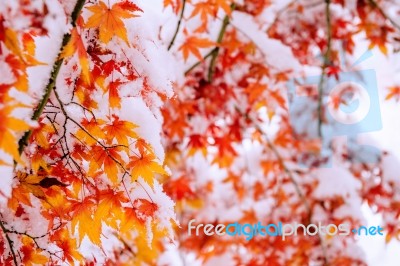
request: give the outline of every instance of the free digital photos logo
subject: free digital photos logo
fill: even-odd
[[[309,76],[290,79],[287,84],[288,92],[290,121],[295,137],[300,140],[305,140],[320,139],[322,142],[322,149],[319,156],[327,159],[317,166],[322,167],[331,167],[331,150],[330,145],[333,138],[340,136],[344,136],[348,137],[348,148],[356,152],[363,153],[364,156],[358,156],[359,162],[366,163],[374,163],[379,158],[380,150],[371,146],[362,145],[357,142],[357,136],[363,133],[379,131],[382,127],[376,72],[372,69],[367,69],[363,70],[339,71],[333,75],[323,75]],[[372,56],[372,51],[367,51],[352,65],[351,69]],[[312,160],[303,161],[305,167],[311,166]]]

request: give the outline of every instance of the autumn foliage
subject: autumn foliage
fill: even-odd
[[[199,223],[242,223],[311,222],[363,224],[361,205],[366,204],[382,215],[387,242],[400,237],[399,220],[400,211],[399,178],[387,170],[396,162],[394,156],[382,150],[373,162],[366,162],[342,140],[330,140],[329,147],[336,164],[328,169],[321,166],[329,159],[322,154],[323,137],[311,139],[300,138],[293,132],[286,86],[290,79],[308,75],[309,68],[325,77],[337,77],[357,55],[357,40],[361,38],[369,49],[375,48],[387,57],[395,53],[400,39],[400,27],[391,16],[395,7],[388,1],[371,0],[281,1],[257,0],[243,1],[223,0],[105,1],[99,0],[49,1],[17,0],[0,3],[0,246],[0,265],[179,265],[177,260],[197,261],[201,265],[313,265],[367,265],[355,237],[301,236],[286,239],[259,236],[247,242],[243,237],[196,236],[187,234],[187,222],[193,218]],[[387,100],[400,100],[400,86],[395,84],[385,90]],[[319,127],[329,126],[322,106],[312,119],[319,120]],[[312,101],[317,102],[322,91],[317,90]],[[337,98],[337,109],[343,101]]]

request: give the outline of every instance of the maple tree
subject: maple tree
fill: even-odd
[[[18,0],[0,2],[0,205],[0,265],[178,265],[175,260],[193,257],[202,265],[279,265],[367,265],[354,237],[300,236],[290,238],[256,237],[249,241],[241,237],[196,236],[187,234],[187,224],[193,218],[199,223],[265,223],[290,222],[362,225],[363,219],[360,210],[364,203],[382,215],[387,242],[400,237],[399,177],[392,172],[398,160],[391,153],[357,150],[354,140],[327,139],[324,130],[332,124],[323,105],[325,80],[339,77],[357,52],[357,39],[361,36],[370,50],[376,48],[387,57],[393,56],[399,43],[400,26],[391,14],[400,10],[389,1],[368,0],[282,1],[256,0],[243,1],[225,0],[174,0],[154,1],[104,0],[50,1]],[[302,87],[303,92],[317,108],[307,122],[290,113],[287,84],[290,80],[310,75],[310,68],[321,75],[317,88]],[[396,84],[388,88],[386,99],[400,100],[400,87]],[[293,129],[293,120],[300,121],[306,129],[300,138]],[[344,95],[336,95],[332,102],[335,109],[346,103]],[[311,124],[315,124],[314,138],[305,138]],[[172,249],[183,258],[167,258]],[[334,157],[334,166],[325,168],[325,163]],[[374,160],[365,160],[364,154],[372,156]],[[328,145],[330,154],[322,153]]]

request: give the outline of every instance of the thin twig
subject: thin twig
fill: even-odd
[[[124,172],[128,172],[121,162],[118,161],[115,157],[110,154],[108,150],[114,148],[105,145],[102,143],[89,132],[79,123],[74,119],[69,116],[66,111],[63,105],[65,104],[61,101],[61,100],[56,90],[53,90],[57,100],[59,103],[62,111],[67,120],[69,120],[75,124],[77,126],[83,131],[98,144],[103,148],[106,153],[113,161],[119,165]]]
[[[214,48],[204,56],[202,60],[197,62],[194,64],[184,72],[185,77],[187,75],[194,69],[198,66],[205,60],[212,55],[215,48]]]
[[[10,248],[11,253],[13,258],[13,263],[14,261],[15,266],[18,266],[18,264],[15,252],[13,248],[13,242],[10,238],[8,234],[9,230],[4,227],[3,221],[0,220],[0,226],[5,236]]]
[[[175,32],[171,41],[168,47],[168,50],[170,50],[174,44],[176,38],[179,32],[179,31],[183,17],[186,4],[186,0],[183,0],[182,7],[178,23],[177,22],[177,26]]]

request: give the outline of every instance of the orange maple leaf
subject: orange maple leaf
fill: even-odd
[[[150,153],[146,153],[141,155],[141,157],[134,156],[130,158],[132,161],[127,166],[132,168],[131,173],[132,180],[135,181],[141,176],[148,184],[153,185],[153,178],[155,173],[157,173],[165,175],[167,174],[162,166],[155,161],[154,161],[156,158],[154,154]]]
[[[106,148],[96,145],[92,147],[92,152],[93,156],[90,161],[89,168],[89,175],[95,174],[99,168],[103,168],[109,179],[115,184],[117,183],[118,167],[119,167],[118,162],[121,163],[123,162],[121,157],[119,154],[121,147]]]
[[[400,100],[400,86],[393,86],[388,88],[389,92],[385,98],[385,100],[389,100],[394,97],[395,97],[395,100],[398,101]]]
[[[113,120],[111,124],[107,124],[103,129],[106,134],[107,139],[110,144],[115,139],[116,139],[118,144],[124,145],[124,146],[128,147],[129,145],[128,141],[128,137],[133,138],[138,138],[138,136],[134,131],[134,129],[138,127],[138,126],[130,122],[126,121],[119,120],[119,117],[115,116],[113,116]]]
[[[146,152],[146,151],[151,152],[153,152],[153,149],[150,144],[145,141],[144,139],[140,138],[136,140],[135,147],[137,148],[141,155],[142,154]]]
[[[223,9],[226,14],[229,15],[230,15],[232,10],[231,9],[230,4],[232,1],[228,0],[230,1],[224,0],[216,0],[216,4],[218,7],[219,8]]]
[[[36,45],[34,37],[37,35],[33,32],[25,32],[22,37],[22,41],[24,49],[28,55],[33,56],[35,55]]]
[[[68,231],[66,228],[62,228],[54,233],[55,234],[51,236],[52,241],[54,238],[54,240],[57,244],[57,246],[61,248],[62,252],[62,256],[63,260],[67,260],[71,265],[73,265],[75,261],[82,262],[83,258],[82,254],[78,252],[77,246],[76,239],[70,236]]]
[[[118,92],[118,90],[119,86],[124,84],[124,82],[120,82],[120,80],[118,79],[115,81],[110,82],[108,87],[109,99],[109,103],[111,108],[118,107],[116,108],[120,108],[121,106],[121,98]]]
[[[39,122],[39,127],[35,128],[32,133],[32,139],[33,139],[39,144],[37,145],[46,149],[50,147],[49,141],[48,140],[55,132],[54,128],[50,125],[43,122]]]
[[[200,15],[200,20],[201,18],[202,23],[196,30],[196,32],[204,32],[207,28],[208,20],[209,16],[214,17],[217,15],[217,11],[218,11],[215,5],[213,5],[208,2],[200,2],[196,4],[195,4],[192,12],[190,16],[190,18],[192,18],[198,15]]]
[[[123,216],[121,220],[120,229],[119,231],[123,234],[128,234],[132,232],[132,228],[136,228],[134,229],[137,230],[139,234],[145,236],[146,234],[146,229],[144,224],[138,219],[137,214],[137,209],[135,208],[126,207],[122,209]]]
[[[195,134],[191,135],[188,143],[187,146],[189,148],[188,152],[188,156],[193,156],[197,151],[201,151],[204,157],[206,156],[207,152],[207,139],[203,136],[199,134]]]
[[[83,202],[76,203],[71,206],[71,210],[74,210],[71,223],[72,233],[75,234],[76,227],[78,224],[79,238],[79,244],[85,235],[87,235],[91,242],[99,246],[101,242],[100,240],[100,236],[102,228],[102,219],[92,219],[93,210],[96,204],[94,200],[90,198],[86,198]]]
[[[163,3],[164,8],[167,8],[165,7],[171,6],[171,7],[175,14],[178,14],[179,10],[181,10],[182,4],[180,0],[164,0]]]
[[[82,127],[86,130],[80,129],[77,131],[76,136],[80,141],[85,143],[89,145],[94,145],[97,141],[95,139],[100,140],[105,138],[105,135],[103,131],[100,126],[102,126],[106,122],[100,119],[93,119],[89,120],[84,118],[81,122]]]
[[[4,45],[13,53],[22,59],[23,59],[21,49],[18,38],[17,32],[10,28],[5,28],[4,31],[4,37],[5,35],[4,41]]]
[[[145,199],[136,199],[133,204],[135,208],[137,217],[140,221],[145,222],[148,217],[153,217],[155,212],[158,210],[158,205]]]
[[[60,56],[60,58],[65,58],[73,56],[76,51],[77,53],[82,71],[83,79],[86,83],[90,83],[89,61],[87,52],[80,35],[79,34],[76,28],[73,28],[71,32],[71,38],[69,42],[64,48]]]
[[[195,194],[191,187],[190,183],[190,179],[186,176],[182,176],[177,179],[173,180],[172,180],[164,184],[164,188],[168,195],[172,197],[174,199],[179,201],[180,200],[188,199],[189,200],[194,198]]]
[[[7,161],[4,161],[0,159],[0,166],[11,166],[11,164],[6,162]]]
[[[42,254],[40,250],[36,249],[34,242],[31,238],[27,236],[23,236],[22,239],[22,243],[23,245],[21,249],[21,253],[23,254],[22,264],[27,266],[36,265],[45,265],[48,261],[48,257]]]
[[[263,94],[264,94],[267,89],[267,85],[258,83],[259,82],[255,82],[250,84],[249,85],[246,89],[245,87],[245,92],[248,96],[249,102],[250,104],[254,104],[257,100],[261,99]]]
[[[215,43],[206,38],[200,38],[193,36],[187,39],[185,43],[180,46],[179,50],[182,50],[183,56],[185,60],[186,61],[190,54],[190,53],[194,55],[198,60],[202,60],[202,56],[199,50],[199,48],[206,48],[210,47],[215,46]]]
[[[29,125],[24,121],[17,118],[12,117],[11,114],[14,109],[11,105],[0,109],[0,149],[9,154],[18,162],[20,157],[18,150],[18,141],[15,135],[16,132],[26,131],[30,129]]]
[[[134,4],[127,1],[120,3],[115,4],[110,8],[101,0],[98,5],[94,5],[87,8],[94,14],[88,19],[88,20],[85,26],[87,28],[99,28],[99,37],[100,41],[106,44],[111,40],[114,35],[120,38],[130,47],[128,40],[126,28],[122,19],[126,19],[130,18],[137,17],[137,15],[130,13],[138,11],[143,12],[139,7]]]
[[[36,183],[40,182],[40,178],[35,175],[29,175],[25,173],[19,171],[16,173],[16,177],[20,183],[15,187],[13,188],[12,192],[12,196],[8,202],[8,207],[15,211],[21,203],[28,206],[32,206],[31,199],[31,194],[39,198],[44,198],[44,194],[41,188],[35,185]]]
[[[122,203],[128,202],[127,198],[126,198],[124,193],[120,191],[116,192],[111,189],[100,192],[99,199],[99,203],[95,212],[94,219],[98,219],[103,220],[110,226],[117,229],[117,218],[120,219],[123,217],[122,207]]]

